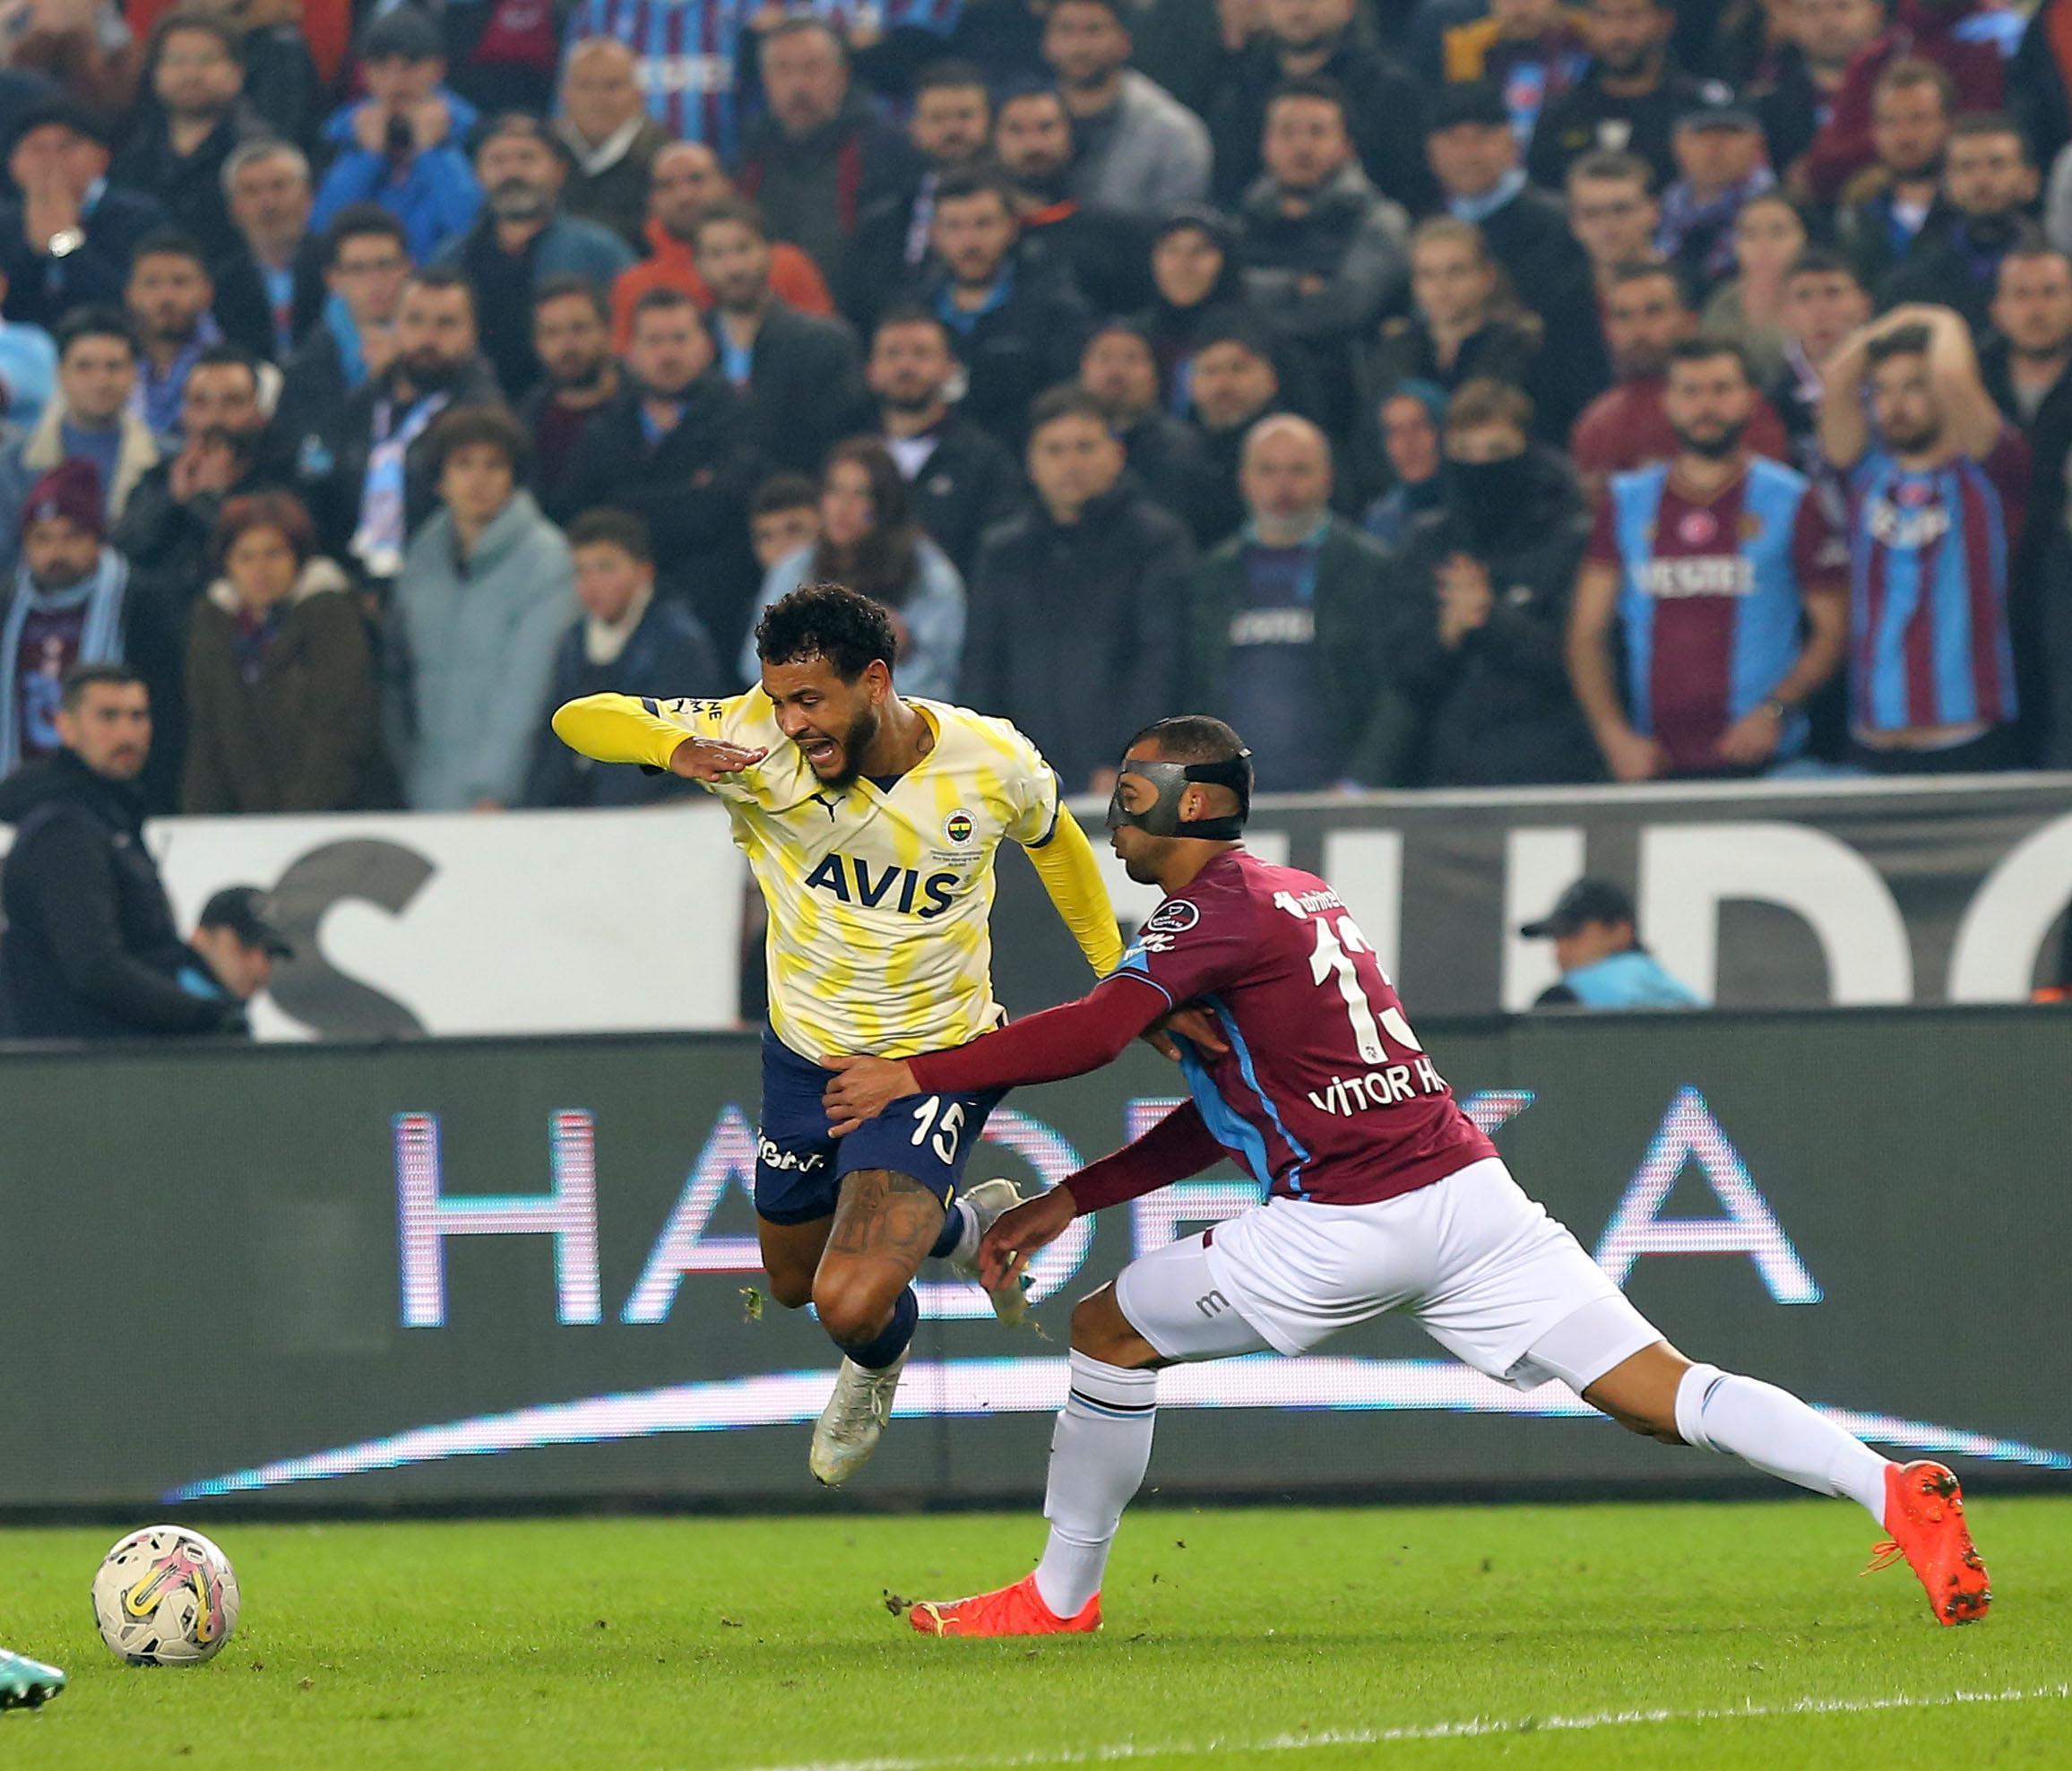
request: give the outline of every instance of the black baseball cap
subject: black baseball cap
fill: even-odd
[[[407,1],[376,18],[364,28],[358,47],[358,59],[364,63],[395,57],[415,62],[444,58],[446,46],[439,25],[424,11]]]
[[[1763,124],[1754,110],[1733,97],[1729,90],[1722,86],[1709,91],[1696,103],[1678,115],[1675,126],[1678,130],[1719,128],[1763,133]]]
[[[272,907],[258,887],[236,885],[218,891],[206,902],[198,920],[198,927],[226,929],[248,946],[262,947],[272,956],[292,960],[296,950],[270,919]]]
[[[8,137],[10,148],[35,129],[53,125],[62,126],[104,147],[112,147],[116,136],[112,120],[101,110],[60,91],[37,99],[21,111]]]
[[[1586,877],[1576,881],[1563,892],[1549,915],[1519,928],[1520,937],[1532,939],[1571,935],[1588,923],[1633,923],[1636,912],[1631,898],[1619,886],[1607,880]]]
[[[1501,91],[1493,83],[1486,81],[1446,85],[1441,91],[1430,113],[1425,133],[1434,134],[1462,125],[1476,125],[1491,127],[1511,127],[1513,119]]]

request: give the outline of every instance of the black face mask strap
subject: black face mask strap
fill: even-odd
[[[1250,751],[1243,750],[1235,757],[1212,762],[1181,764],[1163,761],[1126,762],[1122,771],[1151,782],[1158,789],[1158,798],[1142,813],[1130,813],[1123,807],[1119,779],[1106,819],[1108,827],[1134,826],[1155,835],[1211,841],[1234,841],[1240,837],[1249,813],[1254,775]],[[1188,783],[1221,786],[1231,791],[1239,801],[1237,814],[1216,818],[1183,821],[1178,816],[1179,801]]]
[[[1186,764],[1183,770],[1187,782],[1225,787],[1238,798],[1239,810],[1224,817],[1178,822],[1176,834],[1201,840],[1232,841],[1240,838],[1249,814],[1255,773],[1249,749],[1241,749],[1236,756],[1214,762]]]

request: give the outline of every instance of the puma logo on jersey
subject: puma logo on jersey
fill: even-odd
[[[827,893],[843,903],[868,909],[885,908],[928,920],[952,909],[958,874],[939,871],[923,877],[917,870],[888,864],[881,874],[875,874],[868,861],[833,852],[823,859],[803,882],[809,888]]]

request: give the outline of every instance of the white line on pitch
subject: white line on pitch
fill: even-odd
[[[1642,1709],[1602,1712],[1570,1716],[1475,1717],[1464,1721],[1369,1729],[1326,1730],[1247,1740],[1219,1737],[1202,1741],[1122,1742],[1042,1752],[871,1758],[750,1767],[748,1771],[1013,1771],[1013,1767],[1110,1763],[1165,1756],[1205,1756],[1213,1752],[1300,1752],[1308,1749],[1545,1732],[1575,1732],[1649,1724],[1720,1722],[1808,1715],[1846,1715],[2072,1698],[2072,1682],[2025,1689],[1862,1698],[1800,1698],[1788,1703],[1704,1709]]]

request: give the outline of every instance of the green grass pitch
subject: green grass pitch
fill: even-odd
[[[1856,1579],[1875,1531],[1845,1502],[1338,1510],[1135,1510],[1125,1523],[1096,1638],[1005,1643],[926,1642],[885,1610],[883,1592],[948,1597],[1019,1577],[1039,1547],[1040,1523],[1027,1516],[235,1525],[214,1527],[244,1584],[241,1628],[215,1663],[185,1672],[119,1666],[92,1632],[86,1586],[114,1530],[0,1531],[0,1642],[65,1665],[73,1686],[46,1710],[0,1715],[0,1765],[28,1770],[192,1764],[249,1767],[850,1767],[850,1771],[1078,1764],[1282,1766],[1765,1766],[2072,1765],[2072,1499],[1987,1499],[1970,1508],[1999,1598],[1979,1626],[1938,1628],[1904,1568]]]

